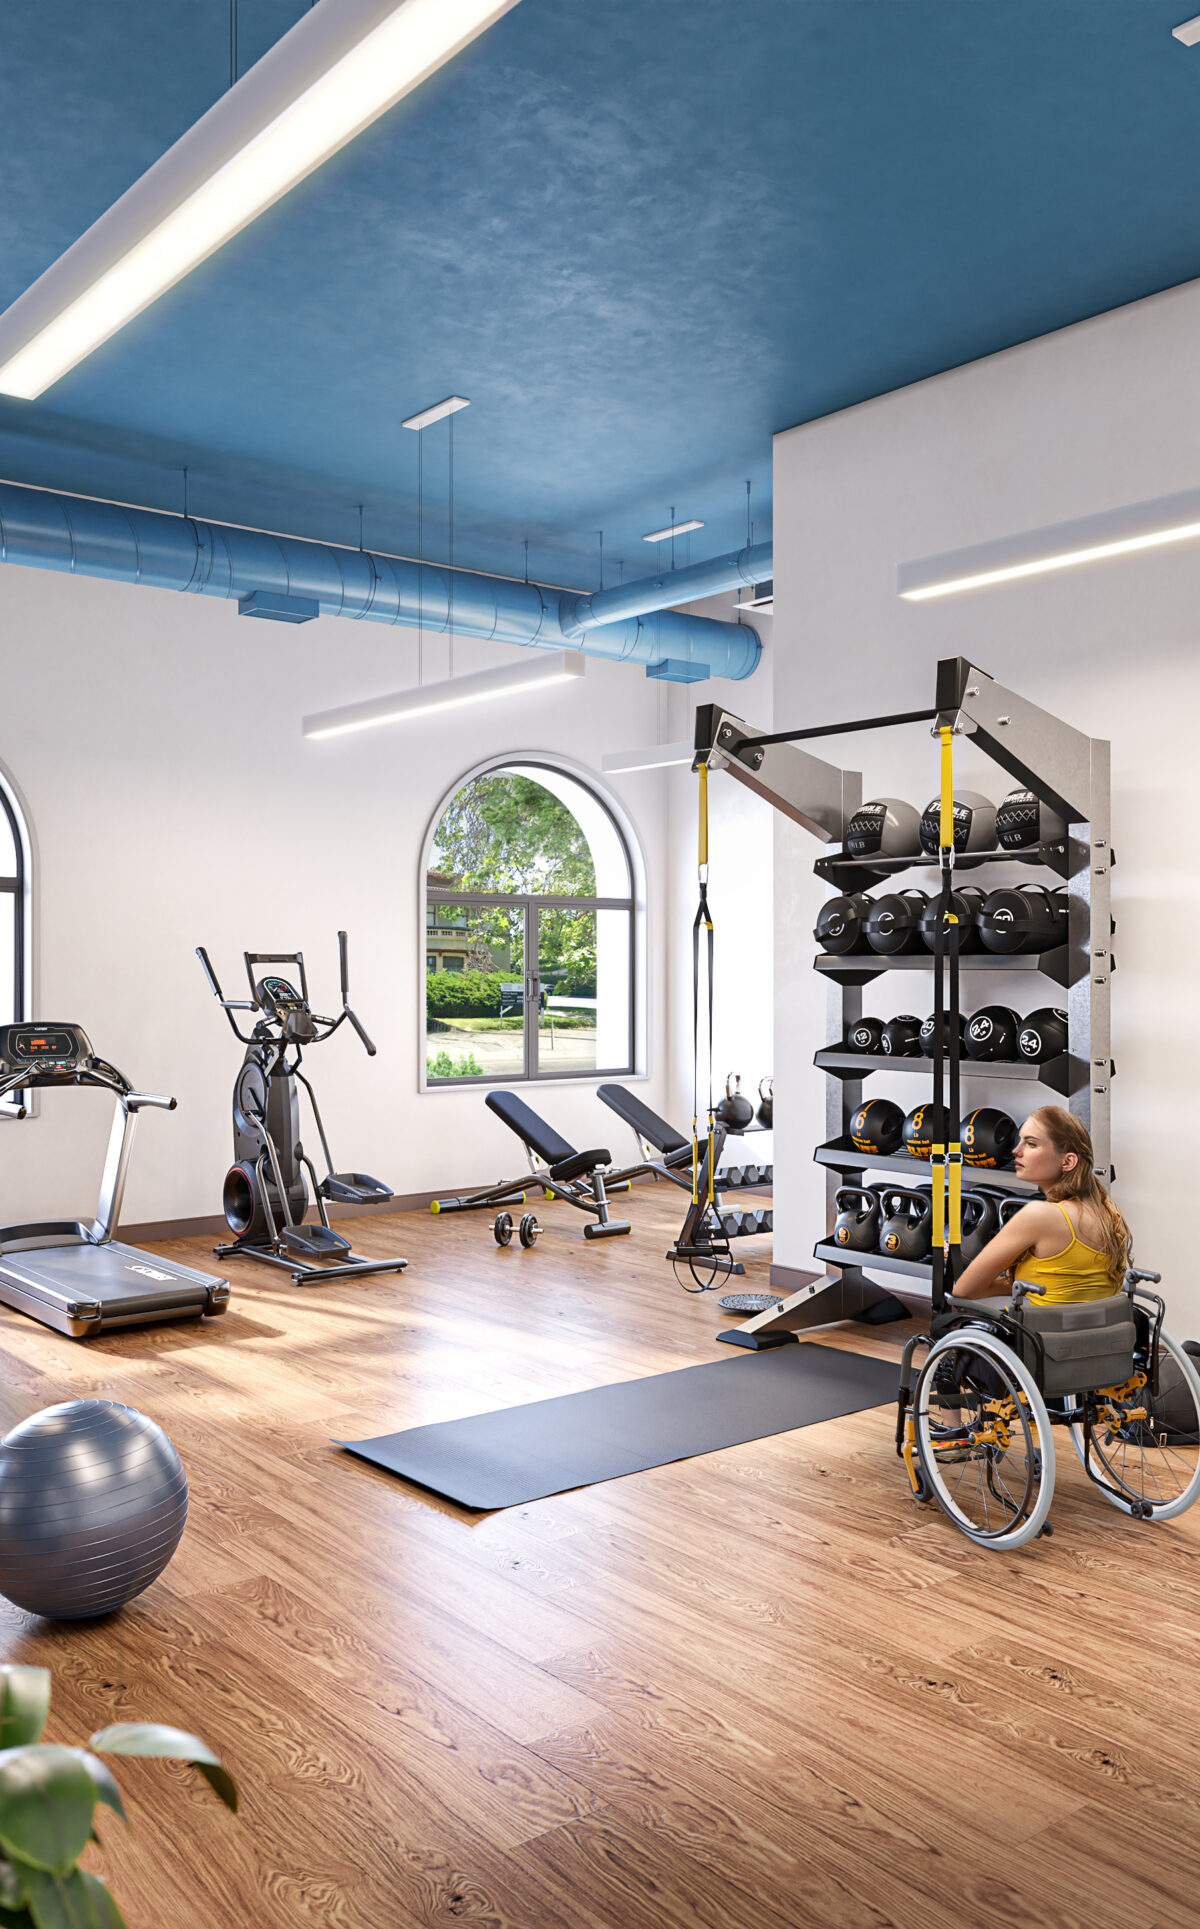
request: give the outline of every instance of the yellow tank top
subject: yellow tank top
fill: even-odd
[[[1040,1289],[1038,1304],[1069,1304],[1111,1296],[1115,1290],[1109,1275],[1106,1256],[1083,1243],[1078,1237],[1070,1217],[1062,1203],[1058,1202],[1071,1234],[1071,1243],[1062,1252],[1041,1259],[1030,1253],[1019,1262],[1014,1273],[1015,1280],[1035,1285]]]

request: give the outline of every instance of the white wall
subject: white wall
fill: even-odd
[[[0,755],[29,808],[36,849],[36,1017],[81,1021],[97,1049],[142,1088],[175,1093],[178,1113],[143,1115],[126,1202],[126,1224],[214,1214],[230,1154],[229,1095],[241,1051],[206,986],[193,947],[206,944],[228,996],[245,995],[241,952],[303,949],[317,1009],[337,1009],[337,929],[349,930],[352,1000],[380,1049],[370,1062],[347,1030],[310,1059],[337,1163],[373,1172],[403,1194],[484,1182],[521,1168],[521,1148],[484,1106],[480,1089],[418,1093],[424,941],[417,929],[419,856],[430,815],[463,771],[493,753],[552,752],[598,772],[603,751],[654,739],[660,691],[637,669],[589,661],[585,682],[330,742],[302,743],[301,714],[416,682],[416,634],[327,618],[299,627],[243,620],[224,602],[13,567],[0,569],[0,616],[5,696]],[[91,1212],[110,1107],[101,1093],[43,1093],[37,1118],[0,1124],[0,1217]],[[648,952],[647,1098],[665,1104],[662,1009],[666,857],[656,788],[630,782],[623,795],[644,853]],[[616,1123],[583,1081],[547,1085],[534,1102],[576,1143],[600,1144]],[[458,672],[514,660],[513,650],[458,641]],[[426,680],[445,675],[445,643],[426,638]]]
[[[1194,283],[775,438],[775,727],[930,704],[936,659],[960,654],[1094,736],[1112,739],[1115,849],[1114,1146],[1118,1198],[1132,1223],[1140,1259],[1163,1270],[1180,1326],[1200,1327],[1200,1292],[1186,1199],[1200,1161],[1190,1130],[1197,1069],[1195,963],[1200,932],[1200,754],[1200,544],[1188,544],[914,606],[896,597],[896,563],[1184,488],[1200,482],[1200,385],[1194,379],[1200,284]],[[815,845],[786,826],[777,833],[778,1166],[776,1259],[804,1268],[824,1220],[821,1176],[810,1150],[823,1133],[823,1080],[810,1063],[825,1030],[824,998],[812,967],[811,926],[823,891],[810,872]],[[919,730],[849,740],[868,795],[893,790],[922,807],[938,783],[933,743]],[[963,754],[962,778],[998,798],[1011,786],[996,768]],[[881,1016],[930,994],[928,980],[870,997]],[[1048,981],[1030,978],[1025,1005],[1060,1002]]]

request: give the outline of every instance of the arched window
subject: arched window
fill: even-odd
[[[622,1074],[633,1069],[634,971],[634,899],[629,850],[608,807],[583,783],[554,767],[516,761],[486,770],[457,789],[443,809],[432,834],[426,878],[425,945],[425,1070],[428,1084]]]
[[[20,1021],[27,1017],[30,976],[29,857],[27,833],[16,798],[6,780],[0,774],[0,1024]],[[19,1110],[22,1095],[14,1092],[1,1102],[6,1110]]]

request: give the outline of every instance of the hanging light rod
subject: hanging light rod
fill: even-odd
[[[517,0],[320,0],[0,316],[0,393],[30,399],[39,395],[517,4]]]
[[[692,519],[669,526],[644,535],[642,539],[647,542],[657,543],[679,535],[703,528],[705,524],[700,520]]]
[[[390,695],[309,715],[302,720],[302,736],[307,739],[321,739],[380,726],[475,703],[570,682],[585,675],[585,658],[573,651],[533,652],[528,660],[409,689]]]
[[[455,395],[403,420],[401,426],[408,430],[419,431],[444,418],[471,405],[469,399]]]
[[[1163,546],[1200,537],[1200,489],[1193,489],[899,565],[896,570],[898,595],[908,601],[922,601]]]

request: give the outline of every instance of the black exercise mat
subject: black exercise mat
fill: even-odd
[[[363,1441],[337,1441],[353,1454],[478,1512],[500,1509],[877,1406],[896,1399],[899,1376],[897,1364],[810,1342],[762,1351],[447,1422],[422,1426]]]

